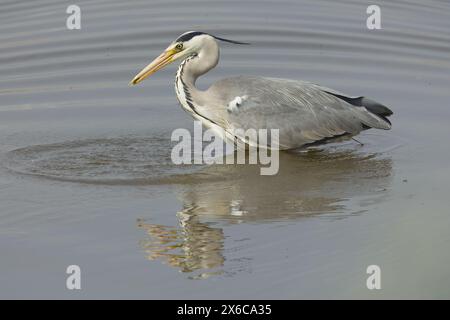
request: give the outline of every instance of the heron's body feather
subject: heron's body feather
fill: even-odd
[[[364,102],[364,97],[348,97],[336,91],[307,82],[282,79],[244,76],[219,80],[206,91],[197,93],[198,96],[208,96],[208,102],[204,105],[200,105],[196,108],[207,120],[218,124],[230,133],[237,129],[279,129],[280,149],[292,149],[321,140],[346,134],[350,136],[357,134],[366,128],[390,129],[390,123],[382,114],[378,115],[363,105],[351,104],[352,99]],[[372,109],[379,108],[386,112],[385,107],[370,100]]]

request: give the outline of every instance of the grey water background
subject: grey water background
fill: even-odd
[[[0,1],[0,298],[450,298],[449,207],[450,172],[448,139],[450,135],[450,4],[446,1],[242,1],[58,1],[52,0]],[[394,110],[392,131],[367,131],[358,137],[363,146],[351,141],[281,156],[278,176],[260,176],[256,166],[173,166],[170,161],[170,134],[174,128],[193,128],[192,119],[178,106],[173,88],[174,64],[136,87],[128,87],[129,80],[179,34],[189,30],[201,30],[232,39],[251,42],[252,46],[221,45],[221,60],[217,68],[198,82],[203,88],[221,77],[246,74],[308,80],[354,95],[364,95],[384,103]],[[66,290],[67,265],[78,264],[82,271],[82,291]],[[75,3],[82,9],[82,30],[66,30],[66,8]],[[382,290],[366,289],[366,267],[373,264],[381,267]],[[381,5],[382,30],[366,29],[367,5]]]

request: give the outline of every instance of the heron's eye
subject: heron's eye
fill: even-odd
[[[183,48],[183,44],[182,43],[178,43],[176,46],[177,51],[178,50],[182,50]]]

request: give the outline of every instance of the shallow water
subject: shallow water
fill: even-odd
[[[449,148],[450,54],[450,4],[445,1],[378,1],[382,11],[382,30],[368,31],[365,25],[367,1],[126,1],[77,1],[82,10],[82,30],[70,31],[65,28],[67,3],[59,1],[1,1],[0,6],[0,263],[0,298],[55,298],[450,298],[448,190],[450,186]],[[256,165],[174,166],[170,160],[170,134],[174,128],[193,129],[192,120],[177,104],[173,87],[174,66],[169,67],[136,87],[127,86],[131,78],[181,32],[200,29],[226,38],[251,42],[251,46],[222,45],[220,66],[198,81],[201,88],[222,77],[247,74],[308,80],[354,95],[366,95],[387,105],[394,110],[392,131],[368,131],[357,137],[364,145],[349,141],[281,155],[279,175],[261,176]],[[82,291],[65,290],[67,265],[78,264],[82,270]],[[382,291],[366,289],[366,266],[378,264],[382,271]]]

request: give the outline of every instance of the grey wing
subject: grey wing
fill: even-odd
[[[212,92],[220,90],[222,103],[226,108],[226,125],[228,130],[243,129],[279,129],[279,148],[284,149],[294,148],[313,142],[346,134],[356,134],[367,128],[390,129],[390,123],[385,117],[391,111],[380,104],[362,97],[348,97],[336,91],[307,82],[281,79],[254,77],[239,77],[221,80],[212,88]],[[367,109],[361,102],[372,102],[372,107],[386,108],[386,114],[377,114]]]

